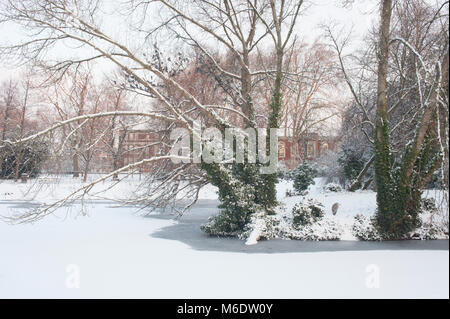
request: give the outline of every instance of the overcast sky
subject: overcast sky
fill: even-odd
[[[378,18],[378,10],[377,12],[378,1],[368,0],[355,0],[352,6],[345,8],[342,7],[343,0],[314,0],[299,21],[296,30],[298,36],[305,41],[311,42],[321,35],[320,24],[327,24],[334,22],[341,24],[348,28],[352,27],[356,42]],[[122,17],[116,14],[105,20],[107,33],[115,37],[119,35],[122,37],[127,37],[123,32]],[[18,28],[10,24],[0,26],[0,43],[4,43],[12,40],[16,40],[22,36]],[[19,73],[18,70],[11,68],[9,61],[2,60],[0,63],[0,81]],[[117,8],[118,1],[112,0],[105,0],[106,7],[111,7],[105,11],[110,12]],[[68,47],[60,48],[58,50],[67,52]],[[109,68],[105,63],[105,69]]]

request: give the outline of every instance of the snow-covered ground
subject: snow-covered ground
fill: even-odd
[[[34,224],[10,225],[0,222],[0,298],[70,298],[113,297],[132,298],[348,298],[449,298],[449,264],[448,241],[419,241],[374,243],[353,241],[327,242],[309,242],[274,240],[261,242],[253,246],[246,246],[241,240],[206,237],[198,227],[209,216],[217,212],[214,187],[203,190],[199,204],[179,221],[174,221],[169,215],[139,216],[134,207],[118,207],[113,202],[97,200],[90,202],[89,216],[77,216],[77,204],[70,210],[60,209],[55,216],[50,216]],[[323,193],[319,181],[310,191],[312,196],[322,201],[328,214],[334,201],[340,203],[338,214],[347,219],[358,213],[372,214],[376,197],[373,192],[347,193]],[[32,202],[24,200],[25,185],[5,182],[0,184],[0,212],[4,214],[29,208]],[[77,185],[62,182],[53,187],[54,198],[49,192],[37,196],[35,200],[47,201],[58,197]],[[109,196],[117,196],[132,191],[133,182],[123,183],[119,192],[111,190]],[[285,190],[289,185],[282,183],[279,187],[279,198],[291,205],[295,198],[284,199]]]

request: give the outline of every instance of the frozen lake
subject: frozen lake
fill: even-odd
[[[226,238],[211,238],[204,235],[199,228],[217,209],[215,200],[202,200],[195,208],[176,221],[168,214],[145,217],[135,214],[136,209],[132,207],[118,207],[112,202],[89,202],[89,216],[76,216],[77,206],[70,210],[60,209],[58,213],[34,224],[10,225],[0,222],[0,298],[91,298],[271,298],[449,298],[448,272],[449,268],[448,240],[388,242],[378,243],[350,241],[328,242],[307,242],[278,240],[264,241],[252,246],[246,246],[243,241]],[[0,212],[13,209],[19,211],[30,207],[31,202],[15,201],[0,201]]]

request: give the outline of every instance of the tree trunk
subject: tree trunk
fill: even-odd
[[[83,178],[83,182],[87,182],[87,178],[89,170],[90,160],[86,160],[84,171]]]
[[[79,161],[78,154],[75,153],[73,156],[73,178],[78,178],[79,176]]]
[[[363,168],[354,182],[350,185],[349,190],[350,191],[352,192],[358,189],[360,186],[364,178],[375,159],[375,158],[373,155],[369,160],[364,166]],[[362,188],[365,189],[365,186]]]
[[[270,108],[270,112],[267,130],[267,136],[270,136],[270,128],[279,128],[280,113],[282,108],[282,86],[283,72],[282,68],[283,64],[283,57],[284,53],[282,48],[278,47],[277,50],[277,58],[276,71],[277,71],[274,85],[274,89],[271,103]],[[266,195],[266,207],[271,214],[273,207],[277,206],[276,191],[276,185],[278,181],[276,172],[272,174],[268,174],[265,178],[264,188],[264,192]],[[270,149],[270,142],[271,141],[267,140],[267,149]],[[278,161],[278,148],[276,152]]]
[[[14,175],[14,181],[16,182],[19,180],[20,176],[20,168],[23,156],[22,152],[22,148],[20,147],[18,147],[18,154],[15,156],[16,162],[15,170]]]
[[[28,97],[30,85],[29,79],[26,83],[26,88],[25,92],[24,103],[22,107],[21,117],[20,124],[19,140],[23,138],[25,126],[25,119],[28,100]],[[15,180],[17,182],[20,176],[20,166],[22,161],[23,153],[22,144],[18,144],[18,153],[16,157]]]
[[[382,0],[381,19],[378,59],[378,76],[377,105],[374,142],[375,148],[374,152],[375,160],[375,179],[377,190],[377,219],[378,225],[387,232],[391,232],[391,225],[395,219],[395,212],[391,210],[391,205],[394,199],[393,197],[394,191],[391,173],[392,157],[390,147],[390,135],[387,94],[387,80],[390,34],[390,26],[392,10],[392,0]]]
[[[113,165],[112,169],[114,172],[119,168],[118,161],[118,156],[115,152],[115,154],[113,154],[112,167]],[[119,180],[118,175],[117,173],[114,173],[112,178],[114,182]]]

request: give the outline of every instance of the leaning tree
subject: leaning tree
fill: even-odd
[[[149,183],[148,192],[135,200],[151,207],[164,206],[183,194],[191,200],[180,210],[180,214],[195,202],[199,188],[208,182],[217,186],[222,210],[212,224],[218,233],[235,234],[243,231],[254,213],[272,214],[277,206],[275,187],[276,173],[268,170],[266,174],[260,174],[267,162],[267,153],[257,159],[255,163],[217,162],[194,161],[199,151],[192,143],[204,138],[196,123],[217,128],[221,133],[228,129],[258,129],[258,142],[262,148],[276,154],[277,142],[264,137],[270,134],[270,128],[278,128],[282,103],[282,93],[286,52],[295,40],[294,32],[304,1],[276,0],[200,0],[178,1],[165,0],[143,1],[125,1],[120,4],[126,6],[117,18],[122,18],[127,11],[127,20],[120,23],[126,31],[114,36],[98,21],[107,20],[108,4],[101,1],[55,0],[5,0],[0,10],[1,21],[20,25],[28,36],[23,41],[1,47],[1,54],[13,55],[44,65],[58,77],[68,69],[90,61],[104,59],[118,67],[126,79],[117,85],[148,100],[155,106],[148,111],[112,111],[76,116],[57,123],[47,129],[20,141],[34,139],[69,125],[80,127],[100,117],[132,117],[138,121],[148,121],[150,127],[158,127],[160,132],[169,132],[176,128],[188,130],[191,147],[189,152],[175,153],[174,149],[177,139],[164,138],[163,152],[120,168],[79,189],[68,197],[20,216],[22,221],[32,221],[43,217],[69,201],[81,198],[100,182],[144,164],[158,163],[154,176]],[[184,45],[185,51],[195,51],[201,58],[209,76],[217,85],[221,98],[211,103],[203,103],[202,98],[179,81],[180,73],[189,69],[183,53],[170,55],[152,45],[151,40],[161,35]],[[263,115],[255,105],[255,85],[262,81],[268,81],[271,89],[271,100]],[[62,59],[49,59],[48,52],[65,44],[77,46],[72,55],[65,52]],[[274,63],[262,66],[254,63],[255,57],[268,48],[275,51]],[[179,163],[173,167],[167,162],[175,159]],[[129,39],[119,36],[125,33]],[[11,139],[10,143],[19,143]]]

